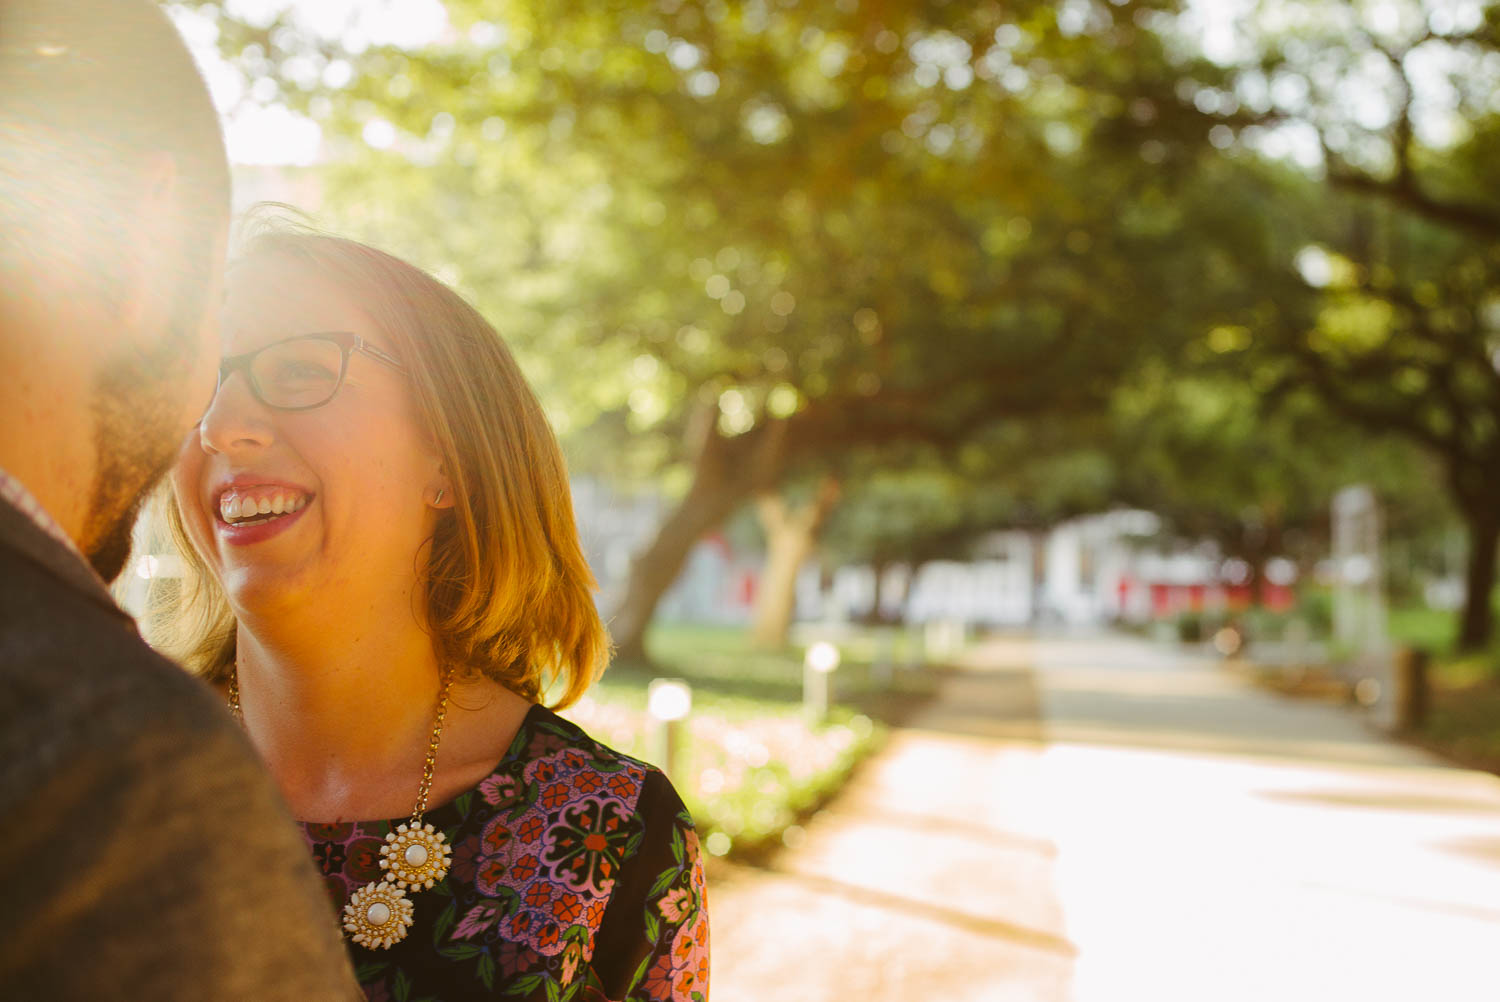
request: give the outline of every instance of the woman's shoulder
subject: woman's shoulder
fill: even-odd
[[[490,778],[518,774],[542,806],[561,806],[565,800],[604,797],[618,802],[630,814],[644,809],[656,814],[664,807],[676,808],[671,813],[681,812],[682,802],[660,768],[612,748],[588,734],[580,725],[540,705],[533,708],[517,735],[508,758],[512,768],[497,770]]]

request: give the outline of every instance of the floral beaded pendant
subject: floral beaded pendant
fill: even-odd
[[[413,904],[404,891],[385,880],[370,882],[355,892],[345,906],[343,926],[355,943],[370,949],[385,949],[404,939],[413,922]]]
[[[345,907],[343,926],[355,943],[370,949],[387,949],[404,939],[414,921],[414,907],[405,889],[430,888],[447,874],[451,861],[451,849],[442,833],[429,824],[420,824],[414,820],[399,826],[387,835],[379,866],[386,871],[382,880],[372,882],[355,892]]]
[[[447,843],[444,835],[430,824],[420,824],[415,820],[410,823],[400,825],[386,836],[386,843],[381,848],[380,868],[386,870],[385,879],[394,883],[400,888],[429,888],[446,876],[451,862],[451,848]]]

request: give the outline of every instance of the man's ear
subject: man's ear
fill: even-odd
[[[121,321],[127,330],[158,327],[171,308],[174,282],[179,278],[171,272],[178,258],[180,236],[179,167],[171,153],[159,152],[144,157],[130,205],[121,207],[121,220],[125,230],[122,251],[128,253],[128,259],[120,262],[121,285],[118,303]]]

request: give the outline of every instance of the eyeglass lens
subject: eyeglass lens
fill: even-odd
[[[316,406],[330,400],[338,388],[344,362],[344,351],[337,342],[320,338],[303,338],[270,345],[255,355],[250,365],[250,374],[260,398],[270,406],[282,408],[304,408]]]

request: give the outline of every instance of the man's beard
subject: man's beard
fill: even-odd
[[[151,350],[122,352],[105,364],[95,384],[93,398],[94,436],[97,460],[92,492],[80,545],[87,559],[104,582],[114,582],[130,556],[134,523],[147,495],[172,465],[185,430],[180,423],[185,396],[193,390],[187,383],[194,368],[194,356],[200,348],[195,332],[201,316],[202,295],[181,294],[172,315],[172,329]]]
[[[86,557],[102,579],[112,583],[124,567],[131,552],[133,525],[146,496],[171,466],[179,445],[182,386],[181,372],[176,379],[163,379],[163,369],[141,358],[113,361],[102,375],[94,399],[95,440],[98,460],[82,542]],[[173,369],[182,367],[180,359],[168,363]]]

